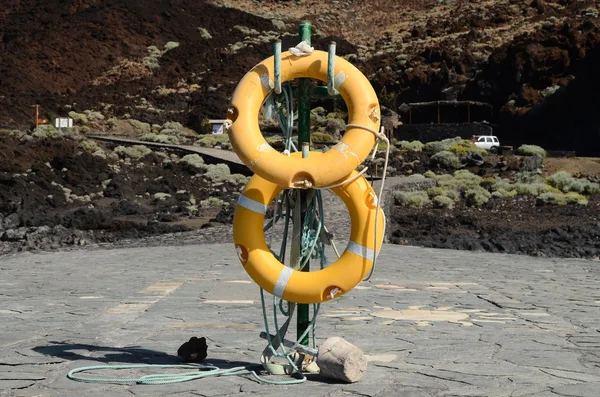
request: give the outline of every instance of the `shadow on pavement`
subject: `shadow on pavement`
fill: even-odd
[[[64,343],[57,341],[50,341],[48,345],[33,347],[33,351],[49,356],[58,357],[65,359],[74,361],[78,360],[97,361],[103,363],[150,364],[180,364],[184,363],[181,357],[158,351],[141,348],[136,346],[124,347],[112,347],[83,344]],[[253,365],[257,364],[243,361],[232,361],[208,357],[203,361],[198,364],[207,365],[214,365],[224,369],[241,366]]]

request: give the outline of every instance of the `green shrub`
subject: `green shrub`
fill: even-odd
[[[249,179],[249,177],[247,177],[241,174],[231,174],[229,178],[226,179],[227,182],[232,184],[239,185],[246,185]]]
[[[444,151],[445,149],[444,145],[439,141],[435,141],[433,142],[428,142],[424,144],[423,150],[429,154],[433,155],[434,154]]]
[[[439,196],[434,197],[432,201],[433,201],[434,206],[440,208],[446,208],[450,209],[454,208],[455,202],[454,200],[446,196],[439,195]]]
[[[168,121],[170,122],[165,122],[160,129],[161,131],[164,130],[171,130],[182,131],[183,133],[184,127],[181,123],[177,122],[172,122]]]
[[[436,178],[438,185],[442,187],[446,190],[453,190],[463,192],[467,190],[472,188],[479,187],[482,178],[472,173],[467,170],[460,170],[451,175],[447,174],[445,175],[441,175]]]
[[[552,186],[547,184],[542,184],[544,185],[541,185],[538,191],[538,194],[547,193],[562,193],[560,190]]]
[[[487,154],[487,151],[476,146],[469,140],[461,139],[461,140],[449,146],[446,150],[451,152],[455,154],[460,158],[467,158],[470,154],[477,153],[482,155]]]
[[[214,182],[221,182],[226,180],[231,176],[230,171],[228,166],[224,164],[212,164],[207,166],[207,169],[204,175],[206,178]]]
[[[409,142],[407,141],[401,141],[397,144],[401,150],[412,151],[419,152],[423,150],[424,144],[417,140]]]
[[[128,157],[134,159],[140,159],[146,156],[153,151],[147,147],[143,145],[134,145],[127,147],[123,146],[119,146],[114,149],[114,152],[122,157]]]
[[[93,153],[98,151],[101,150],[97,143],[94,141],[86,139],[84,139],[79,142],[79,146],[86,152]]]
[[[409,192],[395,191],[394,194],[394,199],[396,204],[399,204],[404,206],[420,208],[430,203],[429,198],[426,191],[417,191]]]
[[[580,193],[593,194],[597,193],[599,189],[599,185],[591,182],[584,178],[580,179],[574,178],[568,173],[564,171],[560,171],[552,175],[547,178],[547,182],[551,185],[563,192],[575,192]]]
[[[86,117],[89,122],[95,122],[104,120],[105,118],[103,114],[99,112],[87,110],[84,112]]]
[[[485,189],[479,186],[474,187],[465,191],[465,196],[467,205],[470,206],[479,207],[488,202],[492,194]]]
[[[540,186],[537,184],[517,183],[513,185],[513,189],[517,192],[518,195],[531,195],[536,196],[539,194],[539,190]]]
[[[459,144],[465,140],[459,137],[450,138],[439,141],[429,142],[424,145],[423,150],[430,154],[435,154],[447,150],[455,144]]]
[[[443,196],[445,195],[445,191],[442,187],[438,186],[430,188],[427,191],[429,198],[433,198],[437,196]]]
[[[514,197],[518,194],[516,190],[512,190],[508,191],[502,188],[499,188],[492,193],[492,197],[499,198],[509,198]]]
[[[448,169],[457,169],[463,166],[459,158],[453,153],[446,151],[441,151],[433,155],[430,159],[430,163],[435,166]]]
[[[171,194],[166,193],[162,192],[159,192],[154,194],[154,199],[159,200],[157,201],[162,201],[166,200],[166,199],[171,197]]]
[[[151,128],[150,124],[142,122],[138,120],[133,119],[129,119],[128,121],[132,127],[136,130],[144,132],[150,132]]]
[[[380,142],[377,147],[377,151],[384,152],[382,151],[386,151],[388,144],[385,142]],[[390,152],[392,152],[397,149],[396,148],[396,147],[391,144],[390,145]]]
[[[459,191],[452,189],[445,189],[444,191],[444,195],[449,198],[456,202],[458,202],[459,201],[461,197],[461,193]]]
[[[181,163],[185,164],[191,168],[197,170],[199,170],[204,171],[208,169],[208,167],[205,163],[202,157],[197,154],[189,154],[184,156],[178,161]]]
[[[212,134],[213,128],[209,118],[204,118],[201,123],[200,126],[200,134]]]
[[[207,40],[212,39],[212,35],[208,32],[208,30],[202,27],[198,27],[198,31],[200,32],[200,36],[204,39]]]
[[[468,184],[471,185],[478,185],[482,182],[482,178],[479,176],[472,173],[468,170],[458,170],[454,172],[454,178],[463,181]]]
[[[211,134],[209,135],[205,135],[200,137],[194,144],[196,146],[207,147],[212,148],[216,146],[231,147],[229,137],[227,134]]]
[[[180,43],[172,41],[170,41],[166,43],[163,48],[164,48],[164,52],[171,50],[180,46]]]
[[[209,197],[208,199],[200,201],[200,206],[204,208],[211,207],[218,207],[222,206],[224,202],[220,199],[215,197]]]
[[[313,143],[334,142],[335,142],[335,140],[333,136],[327,133],[318,132],[315,132],[311,133],[310,138]]]
[[[69,117],[73,119],[73,123],[79,125],[83,125],[88,123],[88,119],[86,115],[83,113],[78,113],[74,111],[70,111],[68,114]]]
[[[107,120],[107,124],[110,129],[114,129],[117,125],[118,119],[114,117],[112,117]]]
[[[600,190],[600,185],[597,183],[593,183],[589,181],[586,182],[588,182],[584,187],[584,193],[587,194],[597,194]]]
[[[538,203],[550,204],[561,205],[565,205],[567,204],[567,200],[566,196],[562,193],[544,193],[535,198]]]
[[[542,148],[540,146],[532,145],[521,145],[517,150],[516,154],[526,156],[532,156],[536,154],[537,154],[541,155],[544,159],[546,156],[546,151]]]
[[[515,186],[509,180],[501,178],[496,178],[496,179],[495,183],[491,186],[491,191],[496,191],[502,189],[506,191],[510,191],[515,190]]]
[[[168,144],[180,144],[180,143],[179,139],[175,136],[160,134],[149,133],[142,136],[140,138],[141,141],[161,143]]]
[[[171,129],[163,129],[159,131],[158,134],[162,135],[166,135],[174,137],[181,137],[185,139],[186,134],[185,133],[185,132],[181,130]]]
[[[427,171],[423,174],[426,178],[430,178],[434,179],[436,178],[436,174],[433,171],[429,170]]]
[[[38,139],[55,139],[63,137],[65,135],[59,130],[58,130],[53,126],[49,124],[41,124],[33,131],[32,136]]]
[[[578,193],[574,192],[569,192],[565,194],[567,204],[571,204],[586,205],[588,204],[588,199],[584,196]]]
[[[515,183],[543,183],[545,182],[544,178],[543,178],[536,173],[534,172],[517,172],[514,177]]]

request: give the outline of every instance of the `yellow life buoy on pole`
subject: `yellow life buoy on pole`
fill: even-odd
[[[365,178],[361,176],[349,183],[330,189],[341,198],[349,210],[351,221],[350,240],[346,249],[337,261],[324,269],[312,272],[303,272],[294,270],[278,261],[267,246],[263,229],[264,219],[269,203],[282,191],[281,187],[256,175],[251,179],[238,201],[234,216],[233,230],[235,247],[239,258],[244,268],[253,280],[266,291],[288,301],[307,304],[318,303],[337,298],[353,289],[371,270],[376,253],[381,247],[385,230],[385,216],[380,207],[377,224],[377,243],[375,248],[375,221],[377,210],[377,198],[372,188]],[[326,156],[318,152],[311,152],[308,159],[316,162],[321,161]]]
[[[234,92],[228,112],[227,118],[232,123],[228,131],[233,148],[240,158],[250,169],[263,178],[282,187],[309,187],[320,188],[340,182],[365,160],[376,141],[376,137],[371,131],[379,131],[380,121],[380,108],[376,94],[367,78],[355,67],[343,58],[335,57],[334,85],[345,101],[349,112],[348,127],[340,142],[318,159],[311,160],[287,156],[273,149],[265,140],[260,130],[258,120],[261,107],[274,86],[274,57],[270,57],[258,64],[244,76]],[[316,51],[306,56],[296,56],[289,52],[281,53],[281,78],[283,82],[298,78],[311,78],[327,82],[328,53],[321,51]]]

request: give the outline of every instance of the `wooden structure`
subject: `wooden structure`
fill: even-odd
[[[471,107],[480,107],[489,108],[490,114],[490,119],[492,119],[493,113],[493,109],[492,105],[483,102],[473,101],[433,101],[429,102],[422,102],[412,103],[408,104],[409,108],[409,124],[412,124],[412,112],[413,108],[433,107],[437,107],[437,124],[442,124],[441,115],[441,107],[466,107],[467,113],[467,122],[470,123],[472,118],[471,115]]]

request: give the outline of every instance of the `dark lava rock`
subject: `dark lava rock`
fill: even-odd
[[[19,227],[21,223],[21,220],[19,214],[15,213],[14,213],[5,217],[3,221],[3,225],[4,229],[13,229]]]
[[[178,356],[182,357],[184,362],[193,362],[197,363],[203,361],[207,356],[207,345],[205,337],[198,338],[194,336],[187,342],[186,342],[178,349],[177,354]]]
[[[543,167],[543,161],[544,163],[543,157],[539,154],[534,154],[536,155],[523,157],[520,168],[520,171],[533,172],[538,170]]]

